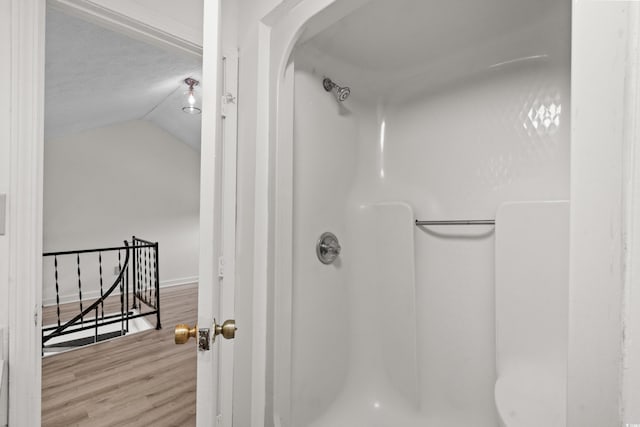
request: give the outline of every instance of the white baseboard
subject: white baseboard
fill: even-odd
[[[175,279],[165,280],[160,282],[160,287],[162,288],[178,286],[197,283],[198,281],[198,276],[191,276],[193,277],[188,277]]]
[[[167,288],[184,285],[198,283],[198,276],[192,276],[181,278],[164,280],[160,282],[160,288]],[[79,302],[78,294],[65,294],[60,296],[60,304]],[[83,292],[83,300],[91,300],[99,298],[100,294],[100,290],[95,290],[97,291]],[[45,307],[57,305],[55,296],[50,298],[43,298],[42,305]],[[117,289],[110,295],[120,295],[119,289]]]

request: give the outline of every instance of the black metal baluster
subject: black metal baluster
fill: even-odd
[[[132,246],[134,247],[132,255],[133,255],[133,259],[132,280],[132,285],[133,293],[132,291],[133,306],[132,304],[133,309],[137,309],[136,296],[136,274],[137,270],[136,261],[136,254],[137,250],[135,248],[136,244],[136,240],[135,236],[132,236]]]
[[[80,255],[81,254],[77,253],[77,273],[78,281],[79,301],[80,309],[81,316],[80,318],[81,324],[82,326],[84,321],[82,313],[83,311],[82,294],[81,276],[80,263]]]
[[[142,297],[143,299],[142,291],[143,287],[142,276],[143,269],[142,271],[142,261],[141,257],[142,253],[140,248],[138,248],[137,266],[138,272],[138,287],[137,291],[138,293],[138,297],[141,301],[140,306],[140,311],[142,311]]]
[[[154,256],[153,252],[153,248],[149,248],[149,301],[150,305],[154,306],[153,300],[154,284],[154,280],[155,274],[153,268],[153,260]]]
[[[150,284],[150,273],[149,252],[149,247],[145,248],[145,298],[148,305],[150,300],[149,294]]]
[[[119,283],[120,291],[121,315],[121,335],[124,335],[124,289],[122,277],[121,275],[120,280],[120,285]],[[118,260],[119,272],[122,272],[121,257],[121,252],[122,251],[118,250]]]
[[[56,298],[57,314],[57,325],[59,328],[61,324],[60,313],[60,303],[59,292],[58,271],[58,265],[57,256],[54,256],[54,260],[55,280]]]
[[[101,305],[102,317],[103,322],[104,320],[104,303],[103,296],[104,298],[103,285],[103,276],[102,259],[101,252],[98,252],[99,256],[99,273],[100,291]],[[96,323],[97,321],[97,316],[98,312],[96,310]]]
[[[140,295],[142,301],[145,302],[146,288],[146,262],[144,248],[141,248],[140,251],[141,258],[140,263],[141,284]]]
[[[135,241],[134,239],[133,250],[133,268],[132,272],[133,284],[134,308],[136,308],[138,304],[137,299],[138,299],[137,294],[138,279],[137,275],[138,270],[137,263],[137,249],[135,249]]]
[[[97,343],[98,341],[99,332],[98,329],[98,306],[96,306],[95,311],[95,334],[94,343]]]
[[[127,265],[125,269],[125,282],[126,304],[126,333],[130,332],[129,331],[129,319],[130,315],[129,296],[129,266]]]
[[[157,241],[154,246],[155,254],[154,262],[155,278],[155,298],[157,323],[156,324],[156,329],[161,329],[160,309],[159,284],[159,250],[158,252],[159,246]]]
[[[142,286],[140,291],[141,293],[141,298],[145,303],[146,291],[146,264],[145,249],[141,247],[141,280]]]
[[[150,250],[151,252],[151,275],[150,298],[150,302],[156,310],[157,309],[156,298],[156,290],[157,268],[157,253],[156,242]]]

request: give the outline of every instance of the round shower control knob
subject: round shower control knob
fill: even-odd
[[[320,261],[324,264],[332,264],[339,255],[341,251],[341,247],[336,236],[330,232],[324,232],[320,237],[317,243],[316,248],[316,253]]]

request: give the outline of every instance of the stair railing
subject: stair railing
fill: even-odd
[[[56,300],[56,323],[52,326],[43,326],[42,331],[43,352],[45,347],[54,346],[45,344],[56,337],[91,329],[95,330],[93,340],[82,339],[80,344],[71,344],[71,346],[101,341],[100,327],[117,323],[121,323],[120,330],[115,336],[129,333],[129,321],[136,318],[152,315],[156,315],[156,329],[160,329],[160,301],[158,263],[158,243],[132,237],[131,246],[126,240],[123,247],[113,247],[94,249],[43,253],[44,258],[53,257],[53,263]],[[60,303],[59,260],[64,257],[75,257],[75,280],[77,284],[77,300],[72,304],[78,304],[79,308],[76,315],[67,321],[62,322],[61,305],[66,311],[70,305]],[[93,254],[97,254],[98,268],[98,276],[93,279],[99,282],[99,296],[85,308],[87,302],[83,295],[83,280],[80,255]],[[103,260],[104,255],[117,251],[117,277],[105,291],[104,287]],[[105,301],[119,289],[120,309],[118,313],[105,313]],[[133,293],[130,293],[130,279],[133,283]],[[95,316],[92,320],[86,317],[91,313]],[[129,296],[132,295],[133,304],[131,306]],[[121,259],[124,252],[124,261]],[[104,336],[111,337],[113,334]]]

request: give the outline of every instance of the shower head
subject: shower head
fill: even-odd
[[[338,85],[329,78],[324,78],[323,85],[324,89],[328,92],[334,92],[336,99],[340,102],[345,101],[349,97],[350,93],[350,87],[342,87]]]

